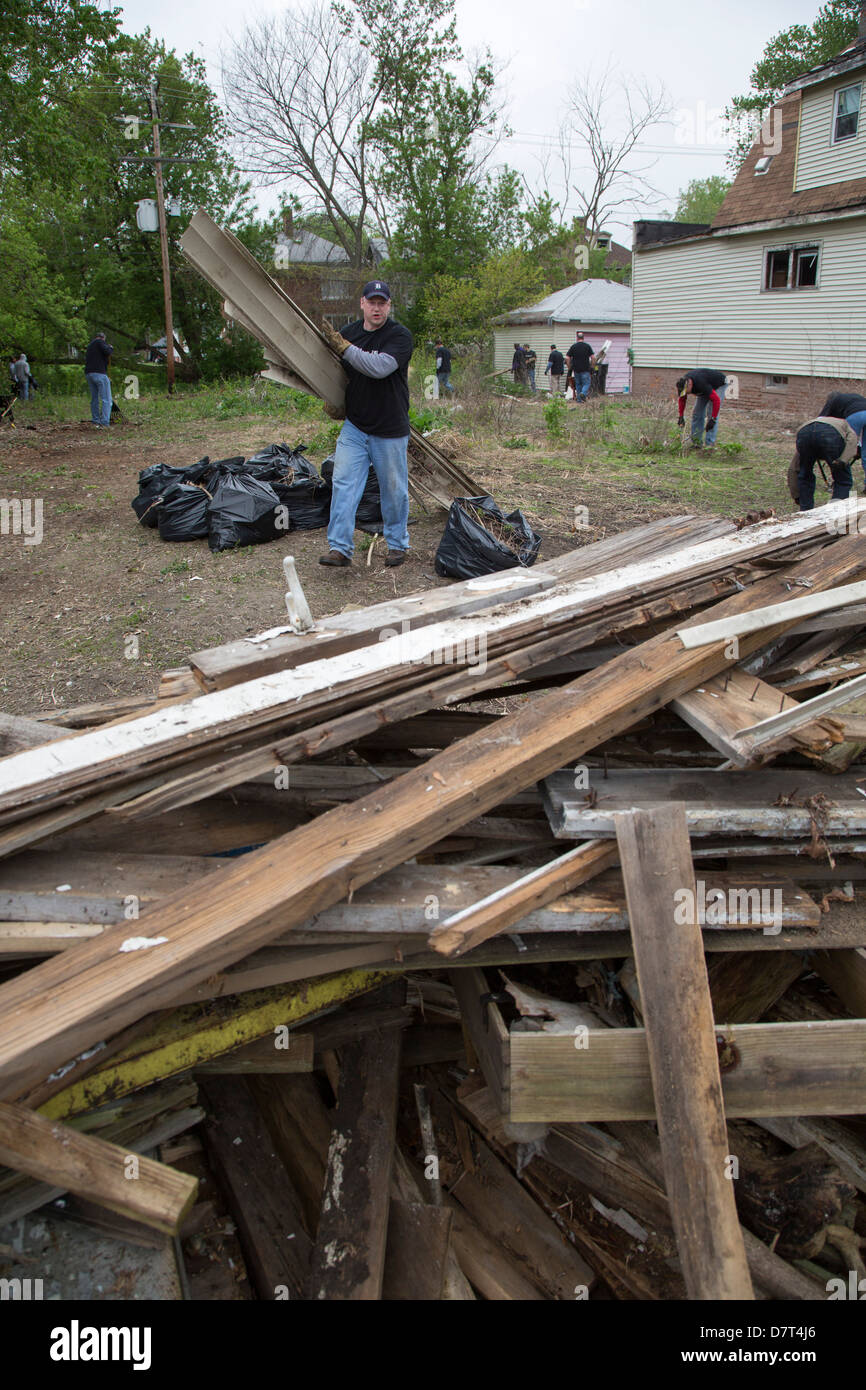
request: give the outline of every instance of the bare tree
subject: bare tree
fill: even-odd
[[[263,18],[248,28],[223,61],[223,85],[230,126],[243,151],[243,164],[265,184],[293,183],[305,189],[304,201],[325,211],[337,240],[357,267],[363,263],[368,223],[372,219],[388,234],[387,215],[376,194],[376,153],[365,136],[366,125],[376,113],[384,89],[376,74],[376,65],[367,48],[346,42],[340,19],[330,4],[315,0],[302,10],[287,10],[281,17]]]
[[[585,225],[588,244],[593,248],[605,222],[614,212],[633,209],[664,196],[645,177],[658,160],[640,163],[639,143],[649,128],[666,120],[671,110],[670,98],[662,85],[655,89],[646,79],[618,78],[609,65],[597,80],[588,74],[574,84],[567,93],[570,112],[560,131],[560,157],[567,184],[575,195],[579,214]],[[575,138],[590,157],[590,174],[583,183],[572,183],[571,151]]]

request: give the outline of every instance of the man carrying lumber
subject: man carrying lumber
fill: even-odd
[[[811,510],[814,506],[815,478],[815,464],[825,462],[829,465],[833,481],[832,500],[847,500],[852,485],[851,462],[856,456],[859,443],[858,434],[845,419],[821,416],[805,424],[798,432],[796,438],[796,450],[788,471],[789,491],[801,510]]]
[[[385,537],[388,548],[385,564],[390,567],[402,565],[409,547],[408,443],[410,434],[408,364],[415,346],[409,329],[390,319],[391,291],[384,281],[372,281],[365,284],[360,302],[362,318],[349,324],[338,334],[326,320],[322,329],[333,350],[340,356],[348,378],[346,390],[346,418],[336,445],[327,554],[320,557],[320,564],[344,567],[352,564],[355,517],[372,465],[378,479]]]
[[[703,436],[706,420],[706,447],[712,448],[716,441],[719,412],[726,393],[727,379],[724,373],[715,369],[693,369],[675,382],[678,395],[678,427],[683,429],[686,401],[689,394],[697,396],[691,422],[691,441],[699,448],[703,442]]]

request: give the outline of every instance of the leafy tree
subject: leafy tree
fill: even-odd
[[[423,330],[431,334],[441,334],[447,341],[482,344],[489,338],[493,319],[498,315],[538,300],[544,293],[544,273],[527,252],[519,248],[514,248],[489,259],[477,268],[471,276],[457,277],[451,274],[437,274],[425,288]]]
[[[674,216],[674,221],[697,224],[708,224],[712,222],[731,186],[731,181],[718,174],[706,178],[691,180],[686,187],[680,191],[676,210]]]
[[[586,278],[605,278],[624,283],[630,282],[630,266],[615,266],[607,264],[609,252],[605,247],[591,246],[585,224],[579,216],[566,223],[559,220],[560,206],[548,192],[535,196],[531,207],[523,213],[524,228],[521,244],[539,266],[550,293]]]
[[[729,167],[736,172],[748,154],[763,120],[788,83],[804,72],[832,58],[857,37],[861,6],[859,0],[827,0],[811,26],[797,24],[781,32],[768,42],[762,56],[750,74],[751,89],[747,94],[733,98],[725,113],[735,139],[729,159]]]

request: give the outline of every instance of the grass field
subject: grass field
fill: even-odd
[[[21,535],[0,534],[0,581],[2,587],[0,707],[22,714],[128,693],[154,691],[160,670],[182,664],[189,652],[277,625],[284,615],[282,555],[293,553],[315,616],[446,583],[434,576],[433,562],[445,517],[412,507],[412,558],[398,570],[383,569],[384,544],[357,533],[354,567],[336,572],[316,563],[326,548],[325,532],[294,532],[269,545],[212,555],[205,541],[169,544],[138,523],[130,506],[140,469],[159,460],[178,464],[250,453],[270,442],[306,443],[317,465],[331,452],[340,426],[327,418],[316,400],[263,381],[179,388],[174,398],[150,393],[128,401],[116,383],[123,420],[106,432],[91,427],[85,390],[80,397],[44,393],[16,406],[17,428],[0,428],[0,499],[42,500],[43,540],[28,546]],[[562,407],[500,394],[471,366],[457,380],[458,398],[454,409],[423,399],[424,362],[413,373],[414,410],[422,427],[437,429],[482,490],[491,493],[505,512],[519,506],[543,538],[541,559],[659,516],[686,512],[732,516],[768,507],[783,515],[794,509],[784,486],[799,419],[723,406],[718,445],[712,452],[691,449],[676,429],[674,404],[625,396]]]

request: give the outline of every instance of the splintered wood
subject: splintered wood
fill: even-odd
[[[157,697],[0,720],[0,1220],[10,1222],[64,1195],[77,1221],[145,1245],[179,1236],[191,1296],[310,1301],[820,1298],[863,1230],[866,1150],[856,1116],[866,1113],[866,929],[855,892],[866,877],[866,766],[860,764],[858,683],[836,692],[864,641],[866,561],[858,535],[835,534],[840,503],[744,527],[685,516],[659,521],[524,570],[472,580],[205,651],[163,677]],[[274,361],[331,400],[341,375],[317,331],[235,244],[230,249],[198,216],[187,246],[244,320],[266,331]],[[231,1277],[216,1279],[223,1255],[200,1255],[231,1227]],[[427,495],[455,480],[428,453]]]

